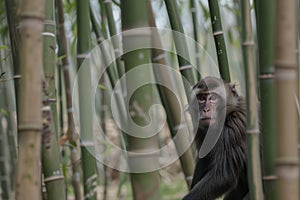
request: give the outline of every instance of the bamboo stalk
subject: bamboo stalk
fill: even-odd
[[[276,122],[277,136],[277,151],[276,170],[278,178],[277,190],[278,192],[278,199],[286,199],[288,200],[299,199],[299,170],[298,145],[298,120],[297,109],[295,99],[298,93],[297,86],[298,75],[297,64],[296,20],[296,8],[297,4],[295,0],[286,1],[282,0],[276,0],[276,29],[275,62],[275,70],[276,98],[277,100],[276,104],[277,112],[276,111],[277,118]]]
[[[256,71],[254,55],[254,44],[251,24],[250,7],[250,1],[246,0],[241,2],[242,24],[243,57],[245,68],[245,75],[246,83],[247,91],[246,89],[247,112],[247,153],[248,160],[247,165],[248,179],[250,198],[257,200],[263,200],[263,191],[261,174],[260,153],[260,144],[259,117],[257,101],[256,80]]]
[[[22,77],[20,81],[18,105],[19,103],[18,128],[19,132],[18,149],[18,163],[16,187],[16,199],[20,200],[25,197],[32,200],[40,200],[41,176],[40,164],[41,158],[41,139],[42,119],[41,115],[42,101],[42,80],[41,76],[42,72],[42,48],[43,42],[42,38],[44,11],[45,6],[44,1],[38,0],[25,0],[20,2],[20,10],[21,14],[20,23],[21,45],[20,54],[21,73]]]
[[[177,151],[180,155],[180,160],[183,171],[188,188],[190,188],[195,165],[193,155],[190,148],[183,153],[183,149],[187,146],[185,136],[189,135],[189,131],[186,119],[184,115],[184,111],[179,109],[180,107],[178,104],[176,96],[175,98],[172,90],[171,92],[168,88],[161,86],[164,85],[172,85],[173,81],[171,74],[165,72],[168,72],[161,69],[162,66],[166,67],[167,64],[163,50],[161,50],[161,44],[158,33],[157,31],[153,30],[152,36],[152,40],[153,46],[158,47],[152,49],[152,62],[158,64],[157,67],[154,63],[153,72],[154,70],[155,79],[163,85],[158,85],[158,89],[163,105],[166,110],[167,114],[168,126],[169,124],[171,134],[173,138],[177,135],[177,140],[174,140]],[[155,21],[151,5],[149,5],[150,23],[151,27],[156,27]],[[182,129],[177,129],[178,127],[182,127]],[[181,139],[178,137],[183,137]]]
[[[0,197],[3,197],[3,199],[14,199],[14,191],[12,191],[12,183],[14,175],[11,179],[12,170],[15,168],[11,169],[12,166],[10,150],[11,147],[9,145],[9,140],[8,136],[10,131],[9,128],[8,124],[3,123],[4,121],[8,122],[9,120],[9,111],[6,106],[6,102],[5,98],[7,98],[7,96],[3,95],[1,97],[0,106],[2,110],[2,113],[0,115],[0,119],[2,123],[0,123],[0,167],[1,181],[0,186],[1,190]],[[5,87],[8,87],[3,84],[0,84],[0,92],[1,94],[5,93]],[[2,68],[2,64],[0,62],[0,69]],[[5,111],[4,113],[3,111],[4,109]]]
[[[56,28],[55,15],[54,0],[46,0],[46,5],[44,26],[43,39],[44,44],[43,53],[43,65],[45,80],[43,87],[43,99],[44,97],[43,106],[43,120],[42,143],[42,166],[44,178],[44,182],[46,187],[47,194],[47,198],[50,199],[65,200],[65,188],[64,179],[61,167],[59,147],[57,141],[58,129],[56,91],[55,79],[56,57],[55,47],[56,45]]]
[[[256,20],[258,39],[259,66],[260,76],[260,89],[261,129],[263,140],[263,154],[264,160],[263,164],[264,174],[264,185],[265,195],[267,199],[276,199],[276,177],[275,170],[276,148],[276,125],[274,122],[276,119],[275,93],[274,64],[274,55],[275,33],[275,4],[273,0],[266,0],[264,1],[255,1]]]
[[[88,54],[90,50],[90,38],[91,34],[90,21],[90,16],[89,1],[83,0],[77,0],[77,31],[78,35],[77,44],[77,56],[78,76],[79,108],[80,118],[79,116],[80,126],[81,149],[82,155],[82,162],[84,185],[84,198],[88,200],[96,200],[97,196],[96,188],[97,184],[97,179],[95,157],[94,159],[95,153],[94,144],[95,146],[94,138],[93,123],[92,96],[91,87],[92,89],[91,80],[91,70],[88,63],[89,59]]]
[[[59,32],[58,36],[59,46],[59,56],[62,56],[62,66],[66,95],[67,125],[67,129],[66,134],[62,136],[59,140],[60,145],[64,144],[68,139],[70,143],[71,155],[70,157],[72,166],[72,184],[74,191],[75,200],[82,200],[81,183],[81,167],[78,161],[80,158],[80,153],[78,133],[77,133],[74,122],[73,113],[72,93],[71,86],[70,72],[70,68],[68,60],[68,54],[66,38],[65,30],[64,25],[64,13],[63,4],[62,0],[56,0],[58,16],[58,20]]]
[[[112,41],[115,55],[116,58],[115,61],[117,67],[118,77],[119,79],[124,73],[124,66],[122,60],[121,62],[121,57],[122,53],[121,50],[122,50],[120,38],[121,40],[121,38],[120,34],[118,37],[117,32],[116,23],[114,19],[112,7],[112,1],[110,0],[102,0],[105,8],[108,23],[109,33],[110,31],[110,36],[114,38]]]
[[[192,66],[189,62],[187,58],[189,58],[189,53],[187,45],[185,38],[180,35],[179,36],[173,32],[174,41],[177,53],[177,55],[180,71],[183,76],[189,81],[192,86],[196,83],[196,73]],[[170,22],[172,29],[173,30],[183,34],[184,36],[184,32],[178,9],[177,2],[173,0],[166,0],[163,2],[165,2]],[[189,97],[191,88],[190,88],[186,85],[185,84],[185,88],[187,96]]]
[[[227,53],[224,35],[224,31],[223,31],[221,18],[218,0],[208,0],[209,7],[211,19],[213,35],[214,37],[217,54],[219,69],[222,78],[228,82],[230,82],[231,78],[230,77],[230,71],[228,62]]]
[[[17,29],[17,24],[19,23],[18,0],[5,0],[5,4],[7,17],[8,27],[10,38],[10,44],[12,49],[13,61],[14,71],[14,75],[15,75],[19,76],[21,72],[20,71],[20,60],[19,62],[20,56],[20,34]],[[15,91],[16,98],[18,101],[18,95],[19,79],[14,79]],[[17,107],[18,109],[18,104]]]
[[[12,67],[6,67],[11,65],[12,63],[10,59],[0,61],[0,71],[6,71],[4,78],[0,78],[4,82],[0,82],[0,91],[1,95],[0,106],[2,111],[0,115],[1,121],[3,125],[0,131],[3,144],[0,145],[2,149],[0,162],[4,164],[0,168],[0,173],[3,178],[2,185],[2,195],[4,199],[15,199],[15,185],[16,173],[17,151],[17,122],[15,114],[16,114],[16,103],[14,86],[14,82],[5,77],[13,77],[13,71]],[[4,44],[8,41],[8,37],[3,37],[3,41],[0,42]],[[0,57],[4,58],[6,51],[0,53]],[[9,186],[4,188],[3,185]]]
[[[128,148],[128,163],[130,171],[131,184],[132,184],[134,199],[139,200],[147,199],[152,200],[160,199],[159,190],[159,174],[157,168],[159,164],[157,152],[158,148],[158,139],[156,134],[151,133],[148,129],[145,128],[137,133],[131,133],[137,136],[129,135],[127,136]],[[137,49],[123,55],[125,66],[125,71],[128,72],[136,67],[144,64],[148,66],[147,69],[143,68],[143,72],[139,73],[134,77],[129,78],[126,73],[126,82],[129,87],[135,84],[137,80],[152,80],[153,76],[152,68],[151,67],[150,50],[143,47],[150,45],[150,33],[146,31],[134,29],[136,28],[145,27],[149,27],[148,5],[147,1],[133,0],[125,0],[121,2],[122,30],[127,32],[123,34],[123,44],[124,52],[129,49],[131,45],[138,45]],[[153,85],[144,85],[135,91],[133,95],[127,97],[127,101],[129,102],[130,116],[134,123],[140,126],[146,126],[149,122],[149,117],[146,117],[149,109],[153,102]],[[136,173],[141,169],[142,173]],[[132,127],[129,123],[129,128]]]
[[[46,103],[43,108],[43,115],[42,150],[42,166],[44,178],[44,181],[46,189],[47,199],[60,200],[65,200],[65,185],[64,178],[61,167],[59,150],[58,148],[57,139],[55,135],[55,130],[53,122],[52,113],[51,107]]]
[[[198,81],[201,80],[200,68],[200,53],[198,41],[198,33],[199,35],[198,27],[197,10],[197,2],[194,0],[190,0],[190,9],[192,14],[193,28],[193,32],[194,40],[196,41],[195,44],[196,65],[197,65],[196,67],[198,71],[197,75],[197,79]]]

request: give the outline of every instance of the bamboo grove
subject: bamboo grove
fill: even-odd
[[[195,126],[189,109],[191,104],[191,89],[200,79],[209,76],[216,76],[235,84],[239,93],[247,98],[247,141],[249,200],[299,200],[299,161],[300,123],[299,86],[300,2],[295,0],[233,1],[200,0],[0,0],[0,196],[0,200],[24,199],[37,200],[60,200],[133,199],[137,200],[182,199],[188,192],[192,182],[197,154],[193,140],[195,136]]]

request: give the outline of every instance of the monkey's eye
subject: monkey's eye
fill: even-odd
[[[209,101],[212,103],[216,103],[218,100],[218,96],[215,94],[211,94],[209,98]]]
[[[197,98],[200,104],[205,103],[206,99],[206,95],[202,94],[201,94],[197,96]]]

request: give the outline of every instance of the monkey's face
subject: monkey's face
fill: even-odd
[[[216,93],[208,91],[203,91],[196,96],[199,106],[199,112],[200,116],[199,121],[199,125],[202,127],[207,127],[211,125],[214,125],[218,120],[218,114],[219,110],[222,100],[222,98]]]
[[[191,109],[191,113],[194,119],[194,125],[200,128],[217,127],[222,126],[224,123],[226,115],[226,109],[227,105],[231,104],[232,94],[230,85],[226,83],[221,79],[213,77],[207,77],[203,79],[193,87],[193,95],[192,100],[193,98]]]

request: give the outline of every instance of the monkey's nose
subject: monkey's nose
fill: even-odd
[[[205,112],[209,112],[211,110],[209,109],[211,108],[207,107],[202,110]]]

